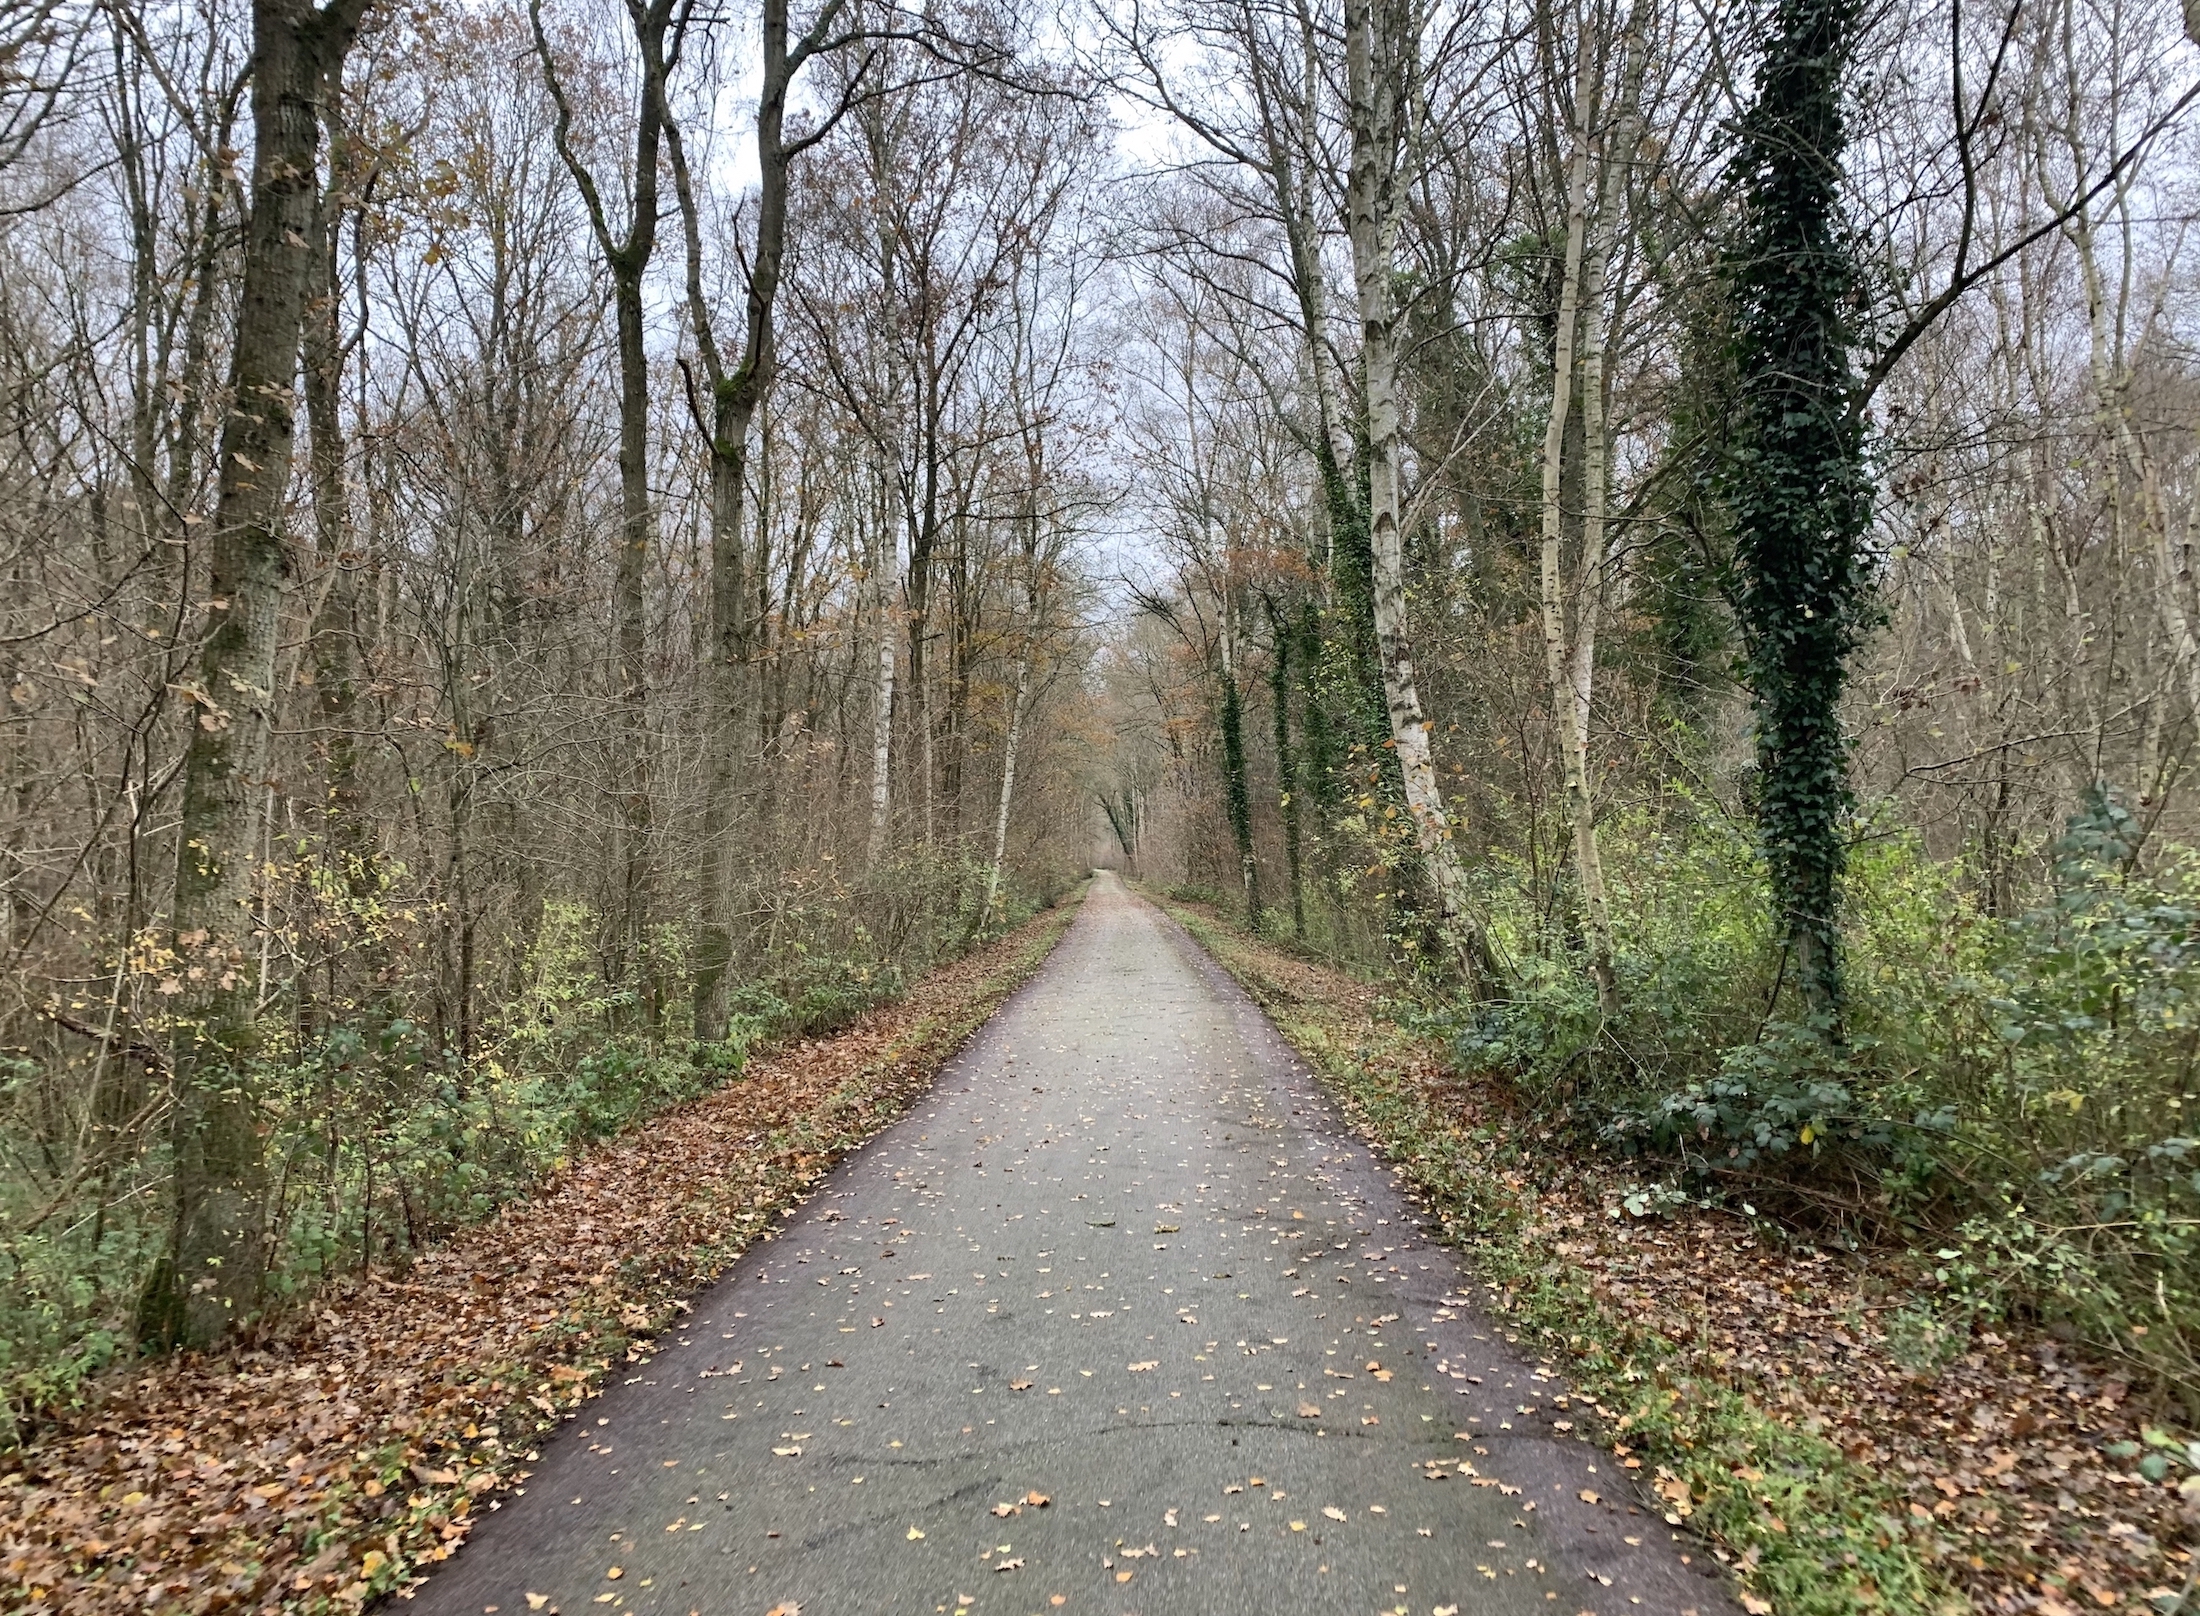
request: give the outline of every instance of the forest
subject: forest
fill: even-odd
[[[833,1033],[1074,895],[1093,867],[1360,982],[1567,1159],[1624,1164],[1647,1216],[1706,1207],[1929,1277],[1899,1315],[1927,1364],[1992,1326],[2035,1328],[2108,1366],[2170,1426],[2200,1419],[2200,1009],[2200,8],[2076,0],[780,0],[3,0],[0,66],[0,1449],[166,1353],[213,1351],[362,1277],[397,1272],[661,1115],[741,1081],[754,1053]],[[2143,1463],[2200,1507],[2200,1445],[2163,1435]]]

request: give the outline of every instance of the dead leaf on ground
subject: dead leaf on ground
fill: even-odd
[[[1031,967],[1070,911],[1060,909],[924,978],[900,1002],[872,1009],[841,1033],[759,1049],[741,1077],[580,1156],[492,1220],[418,1253],[408,1269],[330,1284],[296,1309],[270,1317],[248,1348],[129,1365],[91,1384],[83,1407],[62,1411],[10,1462],[18,1481],[0,1492],[0,1533],[9,1584],[43,1586],[52,1608],[86,1616],[139,1616],[148,1587],[171,1616],[339,1602],[370,1551],[409,1577],[457,1549],[500,1491],[524,1482],[543,1434],[578,1411],[622,1354],[604,1335],[619,1320],[660,1321],[727,1264],[840,1155],[893,1119]],[[87,1543],[126,1537],[132,1576],[82,1551]],[[422,1493],[422,1503],[385,1517],[386,1500],[400,1489]],[[408,1450],[401,1478],[383,1472],[391,1447]],[[790,1153],[777,1144],[793,1131],[817,1142]]]

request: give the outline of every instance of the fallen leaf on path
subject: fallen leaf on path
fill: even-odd
[[[1325,1506],[1321,1512],[1324,1517],[1335,1522],[1344,1522],[1347,1518],[1344,1511],[1334,1506]]]
[[[276,1310],[236,1349],[128,1364],[47,1423],[9,1462],[12,1484],[0,1490],[0,1532],[9,1586],[43,1586],[49,1607],[83,1616],[141,1614],[147,1589],[175,1616],[284,1607],[355,1609],[368,1589],[345,1595],[369,1549],[386,1557],[382,1580],[405,1580],[448,1558],[522,1475],[472,1445],[498,1425],[504,1451],[523,1453],[582,1406],[610,1369],[685,1297],[711,1281],[841,1154],[894,1118],[1019,979],[1066,914],[1055,910],[1033,927],[926,977],[902,1001],[867,1012],[843,1033],[756,1049],[740,1080],[652,1117],[621,1139],[587,1149],[488,1221],[421,1250],[405,1265],[323,1286],[307,1305]],[[86,1552],[86,1544],[126,1538],[129,1573]],[[396,1450],[406,1471],[380,1473]]]

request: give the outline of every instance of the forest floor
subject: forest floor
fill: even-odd
[[[2149,1482],[2131,1456],[2161,1415],[2119,1374],[2046,1335],[2015,1327],[1951,1326],[1924,1307],[1930,1272],[1909,1252],[1847,1252],[1784,1236],[1769,1221],[1691,1205],[1638,1217],[1624,1203],[1650,1183],[1647,1167],[1595,1155],[1532,1116],[1500,1081],[1461,1077],[1439,1044],[1401,1028],[1379,987],[1255,939],[1206,908],[1165,905],[1257,999],[1409,1181],[1467,1260],[1505,1326],[1553,1358],[1595,1403],[1598,1436],[1663,1504],[1745,1573],[1749,1608],[2035,1612],[2191,1610],[2196,1569],[2190,1543],[2200,1518],[2170,1480]]]
[[[448,1557],[480,1518],[526,1481],[541,1433],[570,1418],[686,1308],[685,1297],[733,1263],[845,1153],[902,1114],[944,1063],[1049,954],[1078,907],[1069,901],[921,981],[840,1033],[756,1051],[738,1079],[583,1156],[548,1183],[405,1269],[331,1287],[230,1350],[130,1366],[95,1384],[85,1405],[0,1462],[0,1607],[22,1613],[353,1609]]]

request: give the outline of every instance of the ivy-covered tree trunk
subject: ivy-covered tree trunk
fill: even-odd
[[[1222,746],[1227,811],[1239,865],[1240,883],[1249,925],[1257,931],[1260,923],[1261,903],[1257,863],[1252,835],[1250,797],[1243,729],[1243,706],[1231,644],[1226,638],[1221,676],[1219,727]]]
[[[1869,575],[1864,547],[1871,515],[1851,346],[1857,270],[1839,197],[1846,136],[1843,95],[1857,28],[1858,0],[1776,0],[1767,22],[1755,101],[1741,122],[1737,164],[1743,187],[1740,234],[1731,268],[1736,415],[1727,474],[1748,674],[1756,711],[1761,826],[1779,921],[1810,1014],[1833,1037],[1840,1031],[1841,979],[1837,908],[1849,787],[1839,709],[1848,657],[1857,642]]]
[[[1312,805],[1315,883],[1322,897],[1327,939],[1334,945],[1338,934],[1338,889],[1334,831],[1342,788],[1339,757],[1329,713],[1325,683],[1325,657],[1329,648],[1324,636],[1322,611],[1311,598],[1302,602],[1291,627],[1298,646],[1297,677],[1301,713],[1302,769]]]
[[[1291,630],[1272,599],[1264,599],[1273,649],[1270,665],[1271,712],[1279,789],[1278,805],[1283,827],[1294,939],[1304,943],[1305,929],[1300,793],[1297,784],[1297,761],[1293,749],[1289,707]]]

